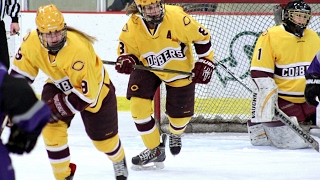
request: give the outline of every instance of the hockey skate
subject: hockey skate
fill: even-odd
[[[128,171],[125,158],[124,157],[121,161],[114,163],[113,164],[116,180],[127,180],[128,175]]]
[[[65,180],[73,180],[74,175],[76,170],[76,164],[70,163],[69,166],[71,170],[71,174],[67,177],[66,176]]]
[[[170,133],[169,142],[169,146],[171,154],[174,155],[174,156],[179,154],[182,146],[181,139],[181,135],[177,135],[177,134]]]
[[[164,161],[166,157],[165,152],[165,147],[166,135],[164,134],[162,134],[162,141],[159,146],[153,149],[147,149],[143,151],[138,155],[132,158],[132,165],[131,169],[136,171],[143,170],[151,170],[162,169],[164,168],[164,164],[163,161]]]

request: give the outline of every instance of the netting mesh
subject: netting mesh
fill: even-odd
[[[260,34],[268,28],[277,24],[281,21],[281,10],[278,4],[204,4],[189,3],[185,4],[181,3],[177,3],[173,5],[180,5],[199,22],[211,31],[212,38],[212,42],[215,53],[215,58],[222,66],[218,65],[215,71],[210,83],[206,85],[196,85],[195,114],[192,118],[187,128],[186,132],[246,132],[246,121],[250,118],[251,98],[251,93],[230,74],[232,73],[250,88],[251,87],[250,68],[251,59],[255,43]],[[167,131],[168,118],[165,113],[165,89],[162,85],[160,92],[160,109],[161,113],[160,118],[161,129]],[[319,26],[319,17],[320,5],[316,4],[311,4],[313,15],[308,28],[315,30],[316,32],[320,31]]]

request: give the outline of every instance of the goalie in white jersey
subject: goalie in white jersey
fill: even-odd
[[[290,1],[283,10],[282,17],[283,22],[281,25],[272,27],[261,34],[256,44],[251,63],[251,75],[253,79],[253,92],[254,96],[252,104],[252,119],[248,121],[248,129],[252,145],[271,145],[280,148],[294,149],[299,148],[305,148],[309,145],[304,141],[290,129],[274,117],[274,108],[278,107],[286,114],[291,117],[291,120],[297,124],[314,124],[315,120],[315,108],[307,104],[304,95],[304,91],[306,82],[304,76],[307,69],[315,54],[320,48],[320,42],[317,33],[307,28],[311,18],[311,7],[302,1]]]
[[[170,150],[173,155],[179,154],[181,149],[181,135],[185,129],[194,112],[194,103],[195,83],[200,83],[205,84],[209,82],[214,69],[213,58],[213,52],[210,39],[210,33],[206,28],[184,12],[182,8],[178,6],[164,5],[161,0],[135,0],[127,9],[127,14],[132,14],[130,18],[124,26],[119,38],[118,55],[116,70],[120,73],[131,74],[127,91],[127,98],[130,99],[132,117],[144,143],[147,149],[132,159],[133,167],[142,168],[142,166],[152,162],[159,168],[163,168],[163,162],[165,158],[164,142],[160,143],[160,134],[155,119],[151,116],[153,113],[152,102],[155,92],[162,82],[165,82],[167,94],[166,101],[166,112],[170,122],[169,127],[170,133],[169,144]],[[195,73],[193,79],[186,75],[174,73],[144,71],[131,68],[136,64],[140,64],[157,68],[165,68]],[[194,46],[199,59],[194,61],[192,50],[192,43]]]

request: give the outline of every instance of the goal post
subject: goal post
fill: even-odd
[[[241,82],[251,88],[250,65],[251,59],[256,41],[261,33],[271,27],[277,24],[275,16],[279,18],[282,12],[278,10],[280,4],[287,4],[289,0],[214,0],[164,0],[166,4],[172,4],[181,6],[184,10],[207,28],[211,33],[211,38],[215,56],[215,61],[219,64],[216,68],[209,84],[205,85],[200,84],[196,84],[195,101],[195,113],[187,127],[186,132],[247,132],[246,122],[251,118],[251,92],[246,89],[234,76],[241,80]],[[154,114],[156,119],[160,121],[160,127],[162,131],[168,132],[168,118],[165,112],[166,94],[164,85],[161,85],[155,96],[154,103]],[[320,5],[314,0],[305,0],[312,8],[312,17],[308,28],[315,30],[319,35],[320,27],[319,17]],[[194,54],[195,59],[197,59],[195,52]]]

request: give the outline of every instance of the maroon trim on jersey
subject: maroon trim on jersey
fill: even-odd
[[[119,139],[119,143],[115,150],[111,152],[105,154],[109,155],[107,156],[112,156],[117,154],[117,152],[118,154],[121,148],[121,142]]]
[[[55,151],[57,152],[47,150],[48,157],[53,160],[63,159],[70,156],[70,154],[69,147],[66,148],[62,150],[59,151]]]
[[[210,41],[206,44],[200,44],[194,43],[195,50],[197,54],[204,54],[208,52],[210,50],[211,46],[211,42]]]
[[[252,70],[251,73],[251,77],[254,78],[266,77],[270,77],[273,78],[274,74],[272,73],[270,73],[262,71]]]
[[[67,96],[68,100],[75,109],[81,112],[82,111],[89,106],[89,103],[88,103],[84,101],[75,94],[73,92],[71,93]]]
[[[150,121],[146,123],[142,124],[135,123],[136,126],[138,131],[141,132],[146,132],[151,130],[155,126],[155,122],[154,118],[151,117]]]

